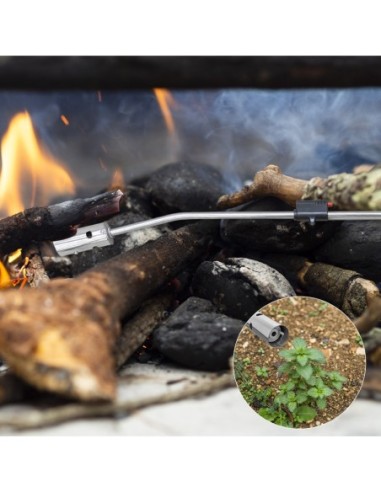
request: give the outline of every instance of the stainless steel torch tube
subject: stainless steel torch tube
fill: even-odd
[[[260,312],[256,312],[245,324],[253,331],[253,333],[261,339],[268,343],[271,347],[279,347],[285,344],[288,338],[288,330],[285,326],[280,324],[276,321],[264,315]]]

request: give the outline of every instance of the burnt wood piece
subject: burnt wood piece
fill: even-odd
[[[210,165],[188,161],[182,161],[165,165],[152,173],[146,185],[146,189],[150,194],[154,203],[165,213],[180,211],[208,211],[216,209],[216,202],[221,195],[231,190],[231,184],[225,179],[220,171]]]
[[[159,294],[145,302],[133,317],[123,324],[120,335],[115,346],[116,357],[116,364],[117,368],[121,368],[127,361],[132,354],[141,346],[157,325],[165,319],[168,315],[168,311],[175,298],[175,292],[167,292],[169,293]]]
[[[227,317],[217,312],[216,307],[209,301],[195,297],[190,297],[172,313],[170,317],[155,330],[153,337],[153,346],[168,358],[184,366],[199,370],[218,371],[229,367],[229,360],[232,356],[236,340],[243,325],[243,321]]]
[[[38,388],[85,400],[114,399],[116,389],[115,361],[112,354],[115,343],[120,333],[120,320],[131,314],[162,285],[188,264],[204,254],[210,241],[218,232],[218,225],[213,221],[188,226],[162,236],[158,239],[113,258],[74,279],[54,279],[45,287],[1,293],[0,299],[0,353],[14,373]]]
[[[229,88],[234,87],[287,88],[372,87],[381,85],[381,57],[345,56],[170,56],[31,56],[2,56],[0,60],[0,87],[4,89],[64,90],[71,89],[150,89],[154,87],[193,88]]]
[[[205,261],[198,268],[195,274],[192,285],[194,294],[200,297],[210,300],[217,307],[219,311],[229,316],[245,321],[249,318],[262,306],[278,298],[295,295],[294,290],[284,276],[266,264],[248,258],[229,258],[224,261]]]
[[[32,243],[23,253],[23,257],[29,260],[26,266],[26,274],[28,283],[31,287],[36,288],[40,287],[46,283],[50,281],[48,274],[45,269],[38,244]]]
[[[381,165],[376,165],[369,170],[355,174],[347,173],[341,173],[324,178],[316,177],[308,181],[294,178],[284,175],[278,166],[270,164],[254,176],[253,183],[230,195],[221,196],[217,205],[222,209],[234,207],[261,197],[270,196],[278,198],[294,207],[297,200],[324,200],[333,203],[336,209],[343,210],[381,210]]]
[[[355,270],[366,277],[371,279],[377,282],[381,281],[381,221],[345,221],[337,225],[336,231],[328,241],[323,244],[314,251],[314,256],[316,260]]]
[[[98,222],[119,212],[123,195],[120,190],[101,194],[90,198],[76,199],[44,207],[34,207],[0,220],[0,254],[4,255],[26,246],[33,242],[62,239],[74,235],[78,226]]]
[[[308,222],[304,222],[292,220],[248,220],[230,220],[224,221],[221,230],[222,238],[229,242],[240,246],[244,252],[249,252],[253,250],[266,252],[301,253],[309,251],[324,243],[334,233],[336,225],[331,222],[317,222],[314,226]],[[253,202],[242,207],[241,211],[289,211],[293,209],[281,200],[274,198],[269,197]]]
[[[292,255],[267,255],[263,254],[260,257],[262,261],[280,270],[283,275],[293,283],[297,280],[300,287],[310,295],[327,301],[333,304],[342,310],[350,319],[356,319],[361,315],[374,299],[381,295],[375,283],[370,280],[364,278],[357,272],[349,270],[323,263],[313,263],[305,258]]]

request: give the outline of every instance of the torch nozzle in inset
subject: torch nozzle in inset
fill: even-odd
[[[284,345],[288,339],[288,329],[283,325],[281,325],[276,321],[258,312],[251,317],[245,324],[253,331],[253,333],[261,339],[268,343],[271,347],[279,347]]]

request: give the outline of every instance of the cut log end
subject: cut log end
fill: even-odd
[[[64,280],[54,280],[45,288],[29,290],[27,294],[22,291],[9,293],[4,293],[0,301],[0,311],[2,319],[0,334],[0,345],[2,355],[14,372],[25,381],[39,389],[51,391],[70,397],[78,398],[85,401],[92,400],[111,400],[115,397],[116,387],[116,379],[108,334],[104,328],[101,319],[105,320],[105,325],[111,330],[113,320],[104,312],[104,306],[96,304],[96,299],[89,290],[86,294],[88,305],[84,307],[84,289],[74,281],[70,283]],[[81,311],[81,306],[85,308],[86,316]],[[94,306],[90,311],[89,305]]]

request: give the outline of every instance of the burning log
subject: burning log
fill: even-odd
[[[95,223],[120,211],[120,203],[123,193],[119,190],[83,199],[76,199],[44,207],[34,207],[9,217],[0,220],[0,254],[4,255],[12,252],[19,248],[27,246],[32,242],[63,239],[74,234],[77,226]]]
[[[23,379],[38,388],[85,400],[113,399],[116,391],[115,361],[111,353],[120,332],[120,320],[135,311],[146,298],[187,264],[203,254],[208,243],[218,233],[218,223],[204,222],[185,227],[107,261],[74,279],[54,279],[46,286],[25,291],[4,292],[0,297],[0,352],[12,370]]]
[[[168,310],[173,302],[175,297],[175,293],[160,294],[145,302],[136,314],[129,320],[123,326],[116,345],[116,365],[119,369],[129,358],[144,342],[148,336],[152,333],[156,326],[168,316]]]
[[[325,300],[340,308],[349,318],[354,319],[358,318],[373,301],[376,297],[380,296],[379,290],[374,282],[364,278],[357,272],[330,265],[323,263],[313,263],[304,258],[299,256],[280,254],[274,255],[261,255],[260,259],[280,271],[293,285],[297,284],[307,290],[308,294]]]
[[[256,174],[252,184],[245,186],[242,190],[230,195],[222,195],[218,201],[218,208],[224,209],[234,207],[255,199],[268,196],[278,198],[292,206],[295,206],[296,201],[302,199],[323,200],[334,203],[339,210],[381,210],[381,165],[377,165],[365,172],[345,173],[330,176],[326,178],[315,177],[308,181],[294,178],[284,175],[278,166],[270,164]]]

